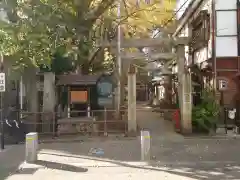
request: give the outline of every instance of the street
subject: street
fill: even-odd
[[[0,156],[1,160],[1,176],[0,180],[19,180],[52,179],[60,180],[68,178],[73,179],[84,179],[89,180],[93,178],[97,178],[101,176],[101,179],[127,179],[131,180],[140,179],[176,179],[197,180],[210,179],[214,180],[227,179],[240,179],[240,156],[238,155],[240,144],[239,139],[223,139],[219,140],[215,139],[185,139],[177,141],[172,141],[161,139],[152,139],[152,160],[149,162],[140,162],[140,143],[138,138],[136,139],[122,139],[118,140],[110,139],[94,139],[82,142],[54,143],[41,144],[37,162],[34,164],[28,164],[23,162],[24,156],[24,147],[21,145],[15,146],[4,152],[7,156]],[[89,154],[90,148],[100,148],[104,150],[104,155]]]
[[[94,137],[90,138],[82,137],[65,141],[46,141],[40,144],[38,156],[38,161],[33,164],[24,163],[25,155],[24,145],[20,145],[8,146],[5,151],[0,153],[0,162],[4,162],[0,164],[0,180],[26,180],[51,179],[62,180],[67,178],[76,179],[90,180],[94,178],[99,178],[107,180],[112,179],[127,179],[131,180],[140,179],[165,179],[200,180],[209,179],[211,180],[240,179],[240,156],[238,155],[240,147],[240,143],[239,138],[228,137],[224,138],[210,138],[205,139],[200,137],[186,138],[174,132],[172,122],[164,120],[156,113],[142,104],[138,104],[137,117],[139,127],[143,129],[148,129],[151,133],[151,160],[148,162],[141,162],[141,158],[140,137],[132,137],[110,136],[106,138]],[[98,154],[91,149],[100,148],[103,152]]]

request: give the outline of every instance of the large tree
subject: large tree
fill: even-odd
[[[108,53],[106,49],[97,48],[95,44],[104,38],[110,40],[115,37],[118,23],[117,21],[115,0],[50,0],[41,0],[37,1],[29,0],[24,0],[20,1],[14,0],[2,1],[1,5],[8,15],[9,22],[1,21],[0,25],[1,29],[0,33],[1,41],[0,51],[5,55],[12,56],[16,63],[17,67],[32,65],[37,66],[50,66],[53,57],[59,47],[64,48],[64,56],[68,56],[70,59],[75,60],[75,64],[80,68],[82,73],[89,73],[89,69],[92,71],[102,69],[97,65],[102,64],[104,68],[107,64],[112,66],[112,57],[106,56]],[[152,29],[164,23],[172,16],[175,0],[152,0],[151,3],[142,2],[136,5],[137,0],[126,0],[122,2],[121,24],[124,32],[124,36],[148,36]]]
[[[1,26],[2,45],[1,52],[7,55],[12,55],[18,60],[17,63],[23,65],[33,64],[37,66],[43,64],[50,64],[53,55],[58,47],[65,47],[67,54],[72,55],[77,59],[79,58],[83,59],[89,56],[89,49],[92,45],[90,40],[92,36],[90,32],[97,19],[113,4],[114,0],[105,0],[101,1],[89,0],[82,1],[72,0],[57,0],[49,1],[45,0],[37,1],[26,0],[22,1],[10,0],[2,2],[2,6],[8,14],[9,23],[2,21]],[[12,47],[7,49],[4,47]]]

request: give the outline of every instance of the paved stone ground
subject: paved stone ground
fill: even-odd
[[[2,180],[6,177],[7,177],[13,172],[15,172],[18,167],[24,160],[24,147],[19,145],[14,145],[10,146],[6,146],[5,149],[6,150],[0,151],[0,180]]]
[[[150,129],[152,136],[152,160],[148,162],[140,162],[140,138],[121,139],[109,138],[108,139],[94,138],[88,140],[76,142],[60,142],[40,144],[40,150],[38,156],[38,161],[34,164],[28,164],[23,162],[24,152],[24,146],[22,145],[8,147],[6,151],[0,153],[0,180],[36,180],[43,179],[48,180],[53,179],[58,180],[73,179],[90,180],[94,178],[97,179],[109,180],[114,178],[116,180],[120,179],[129,180],[141,179],[192,180],[203,180],[208,179],[213,180],[240,179],[240,155],[239,157],[240,141],[237,139],[194,139],[196,138],[186,139],[181,136],[174,133],[171,122],[162,120],[158,113],[153,113],[143,105],[138,105],[137,116],[138,114],[138,122],[141,128],[146,128]],[[101,156],[89,154],[90,148],[102,148],[105,153]]]
[[[118,179],[122,178],[131,180],[140,179],[184,179],[199,180],[209,179],[211,180],[240,179],[240,156],[238,155],[240,144],[239,140],[197,140],[191,139],[180,142],[160,141],[155,140],[152,144],[152,153],[153,159],[147,163],[140,162],[140,153],[139,142],[137,139],[133,140],[114,140],[98,141],[97,139],[92,141],[68,143],[57,143],[41,144],[37,162],[34,164],[23,163],[24,149],[22,145],[13,147],[7,151],[2,153],[9,156],[1,156],[0,159],[1,164],[0,169],[0,180],[25,180],[52,179],[60,180],[68,178],[73,179],[84,179],[89,180],[92,178],[110,179]],[[89,154],[90,148],[102,148],[104,151],[104,155],[100,156]]]
[[[154,139],[155,137],[158,138],[173,140],[179,140],[183,138],[182,136],[175,133],[174,129],[173,124],[171,121],[165,120],[159,115],[161,114],[157,112],[153,112],[152,108],[151,108],[143,103],[142,103],[137,104],[137,122],[140,128],[147,129],[150,131]]]

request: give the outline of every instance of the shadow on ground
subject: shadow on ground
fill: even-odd
[[[240,141],[236,140],[216,140],[218,139],[209,140],[191,139],[185,140],[176,136],[171,132],[169,133],[171,126],[162,122],[158,121],[159,115],[150,116],[150,112],[147,113],[142,110],[138,110],[138,117],[142,116],[141,127],[151,129],[153,136],[151,144],[152,160],[147,163],[140,162],[140,139],[111,140],[95,139],[88,141],[68,142],[60,143],[54,142],[46,144],[40,144],[39,160],[36,164],[37,167],[31,166],[24,166],[17,171],[18,175],[31,174],[35,177],[37,173],[40,177],[46,173],[48,179],[51,175],[54,179],[60,172],[59,178],[79,179],[80,178],[91,179],[91,177],[97,178],[106,174],[110,174],[110,178],[101,178],[104,179],[112,179],[119,174],[123,175],[129,173],[134,175],[138,174],[139,177],[134,176],[135,178],[132,177],[120,176],[126,179],[170,179],[203,180],[207,179],[212,180],[232,180],[240,179],[240,158],[239,153],[240,145]],[[100,155],[90,153],[90,149],[101,148],[105,152]],[[10,177],[9,179],[1,178],[7,180],[18,180],[18,177]],[[57,170],[56,174],[50,170],[49,172],[43,168]],[[149,119],[155,121],[149,125]],[[86,172],[84,173],[74,173],[76,172]],[[40,171],[36,172],[37,168]]]
[[[217,163],[211,162],[212,163],[206,162],[195,163],[186,164],[178,162],[173,163],[165,163],[167,164],[156,162],[140,163],[136,163],[137,165],[136,166],[134,162],[128,163],[130,162],[124,162],[101,158],[98,157],[86,156],[73,155],[73,154],[66,155],[54,153],[43,152],[39,154],[43,154],[53,156],[65,157],[70,159],[72,158],[77,159],[75,158],[79,159],[79,163],[83,160],[95,161],[101,164],[102,163],[109,163],[112,165],[106,165],[109,167],[118,166],[137,169],[141,169],[149,171],[157,171],[157,173],[166,173],[172,175],[177,175],[180,179],[188,178],[199,180],[203,180],[207,179],[212,180],[223,180],[227,179],[231,180],[235,180],[240,178],[240,165],[237,163],[225,164],[223,161],[222,163],[216,162]],[[101,165],[98,165],[98,168],[101,168]]]
[[[6,146],[4,151],[0,152],[0,178],[1,180],[5,180],[8,176],[15,172],[16,170],[19,166],[24,160],[24,147],[22,146],[17,145],[13,145],[11,146]]]
[[[153,171],[157,173],[165,173],[178,176],[182,178],[188,178],[193,180],[197,179],[201,180],[208,179],[212,180],[229,179],[231,180],[236,179],[240,179],[240,159],[237,152],[240,146],[240,142],[230,140],[228,141],[224,140],[220,141],[216,140],[196,142],[195,140],[188,140],[183,143],[169,143],[153,142],[152,150],[154,155],[153,160],[146,164],[140,162],[140,146],[138,140],[121,140],[117,141],[87,142],[63,144],[62,143],[50,144],[41,144],[42,151],[38,154],[40,158],[54,159],[56,161],[63,159],[60,161],[67,161],[85,166],[92,166],[91,164],[97,163],[99,167],[103,166],[110,167],[114,166],[123,167]],[[104,154],[100,156],[88,153],[91,148],[100,148],[104,150]],[[107,165],[103,163],[108,163]]]
[[[42,169],[45,168],[58,170],[72,172],[86,172],[89,170],[86,168],[76,167],[76,166],[60,163],[52,162],[50,161],[38,160],[32,164],[34,166],[28,167],[20,168],[13,174],[34,174],[38,169]]]
[[[16,170],[18,165],[22,163],[24,156],[24,146],[15,146],[21,148],[16,150],[8,151],[8,159],[5,155],[5,161],[9,162],[0,165],[0,179],[7,180],[14,180],[25,175],[32,175],[34,180],[35,175],[47,172],[51,174],[55,170],[70,176],[81,176],[85,174],[90,176],[97,171],[101,174],[112,173],[117,172],[113,175],[123,174],[122,171],[132,173],[134,174],[139,173],[141,178],[141,173],[154,174],[154,177],[175,177],[171,179],[203,180],[208,179],[213,180],[240,179],[240,158],[238,155],[238,151],[240,147],[240,142],[232,140],[208,140],[204,141],[188,140],[180,143],[162,142],[154,141],[152,144],[153,159],[147,163],[140,162],[140,144],[138,139],[134,140],[117,140],[101,141],[99,140],[86,142],[62,143],[40,144],[39,159],[34,165],[24,165]],[[102,148],[105,154],[99,155],[89,153],[90,148]],[[10,171],[14,176],[9,175]],[[79,175],[82,171],[84,173]]]

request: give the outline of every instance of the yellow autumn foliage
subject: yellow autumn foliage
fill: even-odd
[[[174,17],[174,10],[176,6],[176,0],[150,0],[150,3],[146,3],[147,0],[139,0],[139,3],[137,3],[137,0],[124,0],[121,5],[121,26],[124,32],[125,37],[133,36],[138,37],[149,36],[149,34],[154,27],[158,27],[164,25],[170,20]],[[111,9],[105,13],[105,17],[111,19],[117,23],[117,11],[116,7]]]
[[[149,0],[151,1],[148,5],[145,1],[144,3],[145,0],[140,1],[140,3],[138,7],[137,8],[135,0],[127,0],[127,2],[126,6],[128,11],[129,17],[128,16],[126,12],[122,15],[128,17],[123,26],[124,30],[127,31],[130,29],[134,30],[135,34],[135,36],[144,36],[148,34],[150,30],[151,30],[155,27],[157,27],[163,25],[170,20],[173,16],[176,3],[176,0]]]

